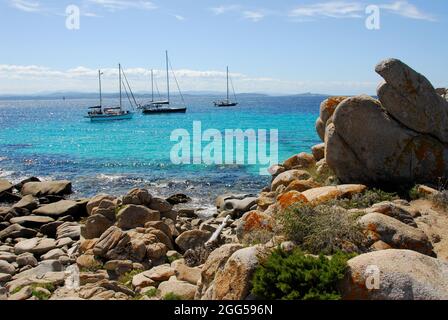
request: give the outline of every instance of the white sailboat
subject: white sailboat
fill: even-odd
[[[169,68],[169,64],[168,51],[166,51],[166,71],[167,93],[167,100],[162,100],[154,101],[154,79],[153,70],[151,70],[152,95],[152,100],[148,103],[141,106],[142,112],[144,114],[172,113],[185,113],[187,109],[186,105],[180,106],[172,106],[170,100],[170,87]],[[178,85],[178,89],[181,96],[183,96]]]
[[[231,101],[229,97],[229,68],[227,65],[227,74],[226,72],[227,78],[227,85],[226,98],[225,100],[217,101],[214,102],[214,105],[218,107],[228,107],[237,106],[238,104],[233,86],[233,83],[232,85],[233,93],[235,100],[236,101]]]
[[[100,69],[98,72],[99,80],[99,89],[100,103],[98,106],[90,107],[88,113],[85,117],[90,119],[92,121],[101,121],[118,120],[122,120],[131,119],[134,113],[128,110],[123,110],[122,105],[122,73],[121,64],[119,64],[119,107],[103,107],[102,102],[102,98],[101,77],[102,73]]]

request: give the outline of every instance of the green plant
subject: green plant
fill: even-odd
[[[242,240],[242,244],[248,246],[252,246],[260,244],[264,244],[271,240],[275,233],[267,229],[261,229],[259,230],[254,230],[245,234],[243,239]]]
[[[167,256],[166,258],[169,264],[171,264],[173,262],[182,258],[181,256],[173,255],[171,256]]]
[[[141,270],[137,269],[128,272],[122,275],[118,278],[118,282],[132,289],[132,280],[134,276],[144,271],[145,270]]]
[[[409,198],[412,200],[416,200],[423,197],[423,196],[419,191],[418,185],[416,185],[410,189],[408,193]]]
[[[46,292],[42,290],[33,289],[32,292],[32,296],[33,296],[40,300],[48,300],[51,296],[51,292]]]
[[[330,258],[321,255],[318,257],[306,255],[301,251],[297,249],[290,253],[286,253],[280,249],[276,249],[265,261],[261,263],[254,273],[252,294],[261,299],[278,300],[337,300],[341,298],[338,286],[345,274],[347,266],[347,260],[353,256],[338,252]]]
[[[181,296],[171,292],[169,293],[168,293],[164,295],[163,300],[183,300]]]
[[[351,213],[340,207],[324,205],[313,206],[309,204],[300,203],[280,212],[275,215],[276,232],[285,236],[289,239],[294,241],[304,250],[313,254],[332,254],[341,250],[349,252],[356,252],[363,248],[364,236],[356,221],[359,214]]]
[[[385,201],[390,201],[395,200],[399,198],[396,193],[391,193],[378,189],[369,189],[360,194],[355,194],[350,198],[339,199],[333,200],[326,202],[327,205],[334,205],[342,207],[346,209],[357,209],[368,208],[377,203]]]
[[[148,290],[143,294],[146,296],[150,298],[157,296],[158,290],[156,288],[152,288]]]

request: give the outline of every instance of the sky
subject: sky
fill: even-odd
[[[380,78],[374,71],[375,65],[383,59],[391,57],[398,58],[426,76],[435,87],[448,86],[448,69],[447,60],[448,0],[315,0],[153,0],[149,1],[131,0],[0,0],[0,94],[25,94],[60,91],[94,92],[98,90],[97,69],[103,70],[103,91],[108,92],[118,91],[117,64],[122,64],[130,81],[133,91],[150,91],[150,69],[154,69],[157,86],[164,92],[164,51],[168,49],[172,67],[183,91],[225,91],[225,69],[228,64],[236,92],[251,92],[274,94],[296,94],[309,92],[331,94],[374,94]],[[372,5],[379,10],[379,29],[372,30],[366,27],[366,20],[371,23]],[[79,29],[74,22],[70,4],[79,9]]]

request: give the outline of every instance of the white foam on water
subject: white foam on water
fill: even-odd
[[[6,157],[0,157],[0,161],[3,161],[9,159]]]
[[[4,178],[12,176],[15,172],[16,171],[8,171],[0,170],[0,178]]]
[[[117,181],[126,177],[122,175],[112,175],[100,174],[95,177],[95,178],[101,180],[113,182],[113,181]]]

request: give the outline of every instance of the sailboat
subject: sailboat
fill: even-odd
[[[228,107],[237,106],[238,104],[238,102],[236,100],[236,96],[234,90],[233,91],[235,101],[231,101],[229,97],[229,69],[227,65],[227,91],[226,98],[225,100],[217,101],[214,102],[214,105],[218,107]],[[232,90],[233,88],[233,83],[232,85]]]
[[[144,114],[170,113],[185,113],[187,109],[184,102],[184,106],[171,106],[170,99],[170,89],[169,68],[169,64],[168,51],[166,51],[166,70],[167,92],[167,100],[162,100],[154,101],[154,78],[152,69],[151,71],[152,95],[152,100],[146,104],[141,106],[142,112]],[[179,85],[178,87],[179,92],[183,100],[182,94],[180,91]],[[177,84],[177,79],[176,82]]]
[[[131,119],[134,113],[127,110],[123,110],[122,105],[122,73],[121,64],[119,64],[119,107],[103,107],[102,101],[102,97],[101,76],[103,74],[100,69],[98,72],[99,82],[99,90],[100,104],[97,106],[89,107],[88,115],[84,116],[92,121],[101,121],[118,120],[122,120]]]

